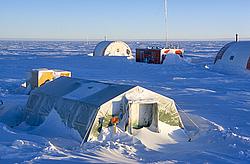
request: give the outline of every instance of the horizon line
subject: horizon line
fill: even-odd
[[[0,38],[1,41],[78,41],[89,42],[93,42],[104,41],[104,39],[88,39],[70,38],[69,39],[63,38],[28,38]],[[235,38],[231,38],[233,37],[229,38],[210,38],[202,39],[198,38],[188,39],[168,39],[168,42],[183,41],[235,41]],[[166,42],[166,40],[162,39],[139,39],[141,38],[135,39],[127,39],[116,38],[112,39],[108,39],[108,40],[113,41],[117,40],[128,41],[155,41]],[[239,40],[250,40],[250,37],[240,37]]]

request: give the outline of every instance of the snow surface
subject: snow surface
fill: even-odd
[[[196,41],[188,42],[178,42],[185,50],[185,56],[184,61],[176,58],[171,58],[162,65],[155,65],[135,62],[121,57],[96,57],[90,56],[97,42],[47,42],[25,41],[0,41],[0,98],[4,103],[0,108],[0,152],[0,163],[51,163],[55,162],[66,163],[95,162],[101,163],[105,162],[126,163],[227,163],[250,163],[250,88],[249,73],[239,74],[224,74],[213,68],[214,57],[219,49],[224,46],[227,42],[202,42]],[[54,110],[40,127],[29,127],[25,124],[12,128],[14,124],[23,120],[23,109],[28,97],[20,86],[25,80],[27,74],[31,69],[44,67],[55,69],[71,70],[74,77],[123,84],[139,85],[162,94],[175,100],[177,104],[185,126],[185,132],[175,127],[165,127],[161,133],[153,134],[145,128],[137,131],[135,137],[120,131],[116,134],[112,134],[112,129],[106,129],[99,140],[85,143],[81,149],[79,137],[72,129],[67,129],[58,117]],[[129,46],[135,51],[135,47],[164,46],[164,42],[128,42]],[[191,138],[191,142],[187,141]]]

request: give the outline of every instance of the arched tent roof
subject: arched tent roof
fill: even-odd
[[[218,53],[215,59],[214,63],[216,67],[217,68],[222,69],[226,69],[234,71],[239,70],[244,70],[249,69],[250,71],[250,41],[242,41],[238,42],[232,42],[225,45]]]
[[[103,42],[99,42],[96,46],[94,52],[94,56],[103,56],[104,53],[107,47],[108,46],[113,42],[111,41],[101,41]]]
[[[103,41],[99,43],[96,46],[93,54],[95,55],[93,56],[132,56],[132,52],[130,48],[125,42],[121,41]]]
[[[81,102],[90,104],[94,106],[99,106],[122,93],[127,91],[137,86],[127,85],[121,85],[106,83],[104,83],[96,81],[81,79],[64,77],[61,77],[55,80],[57,82],[50,82],[49,85],[45,85],[33,91],[34,93],[39,94],[43,94],[50,95],[56,97],[62,97],[68,99],[76,100]]]

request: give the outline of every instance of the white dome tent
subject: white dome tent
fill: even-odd
[[[250,71],[250,41],[241,41],[239,42],[232,42],[225,45],[218,53],[215,59],[214,63],[216,68],[226,70],[226,71],[237,72],[246,70]]]
[[[125,42],[121,41],[103,41],[99,43],[98,43],[96,47],[95,46],[94,54],[92,55],[97,56],[132,56],[132,52],[130,48]]]

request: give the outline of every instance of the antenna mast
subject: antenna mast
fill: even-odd
[[[164,9],[165,23],[165,45],[167,49],[168,45],[168,31],[167,33],[168,29],[167,19],[168,15],[167,2],[167,0],[164,0]]]

